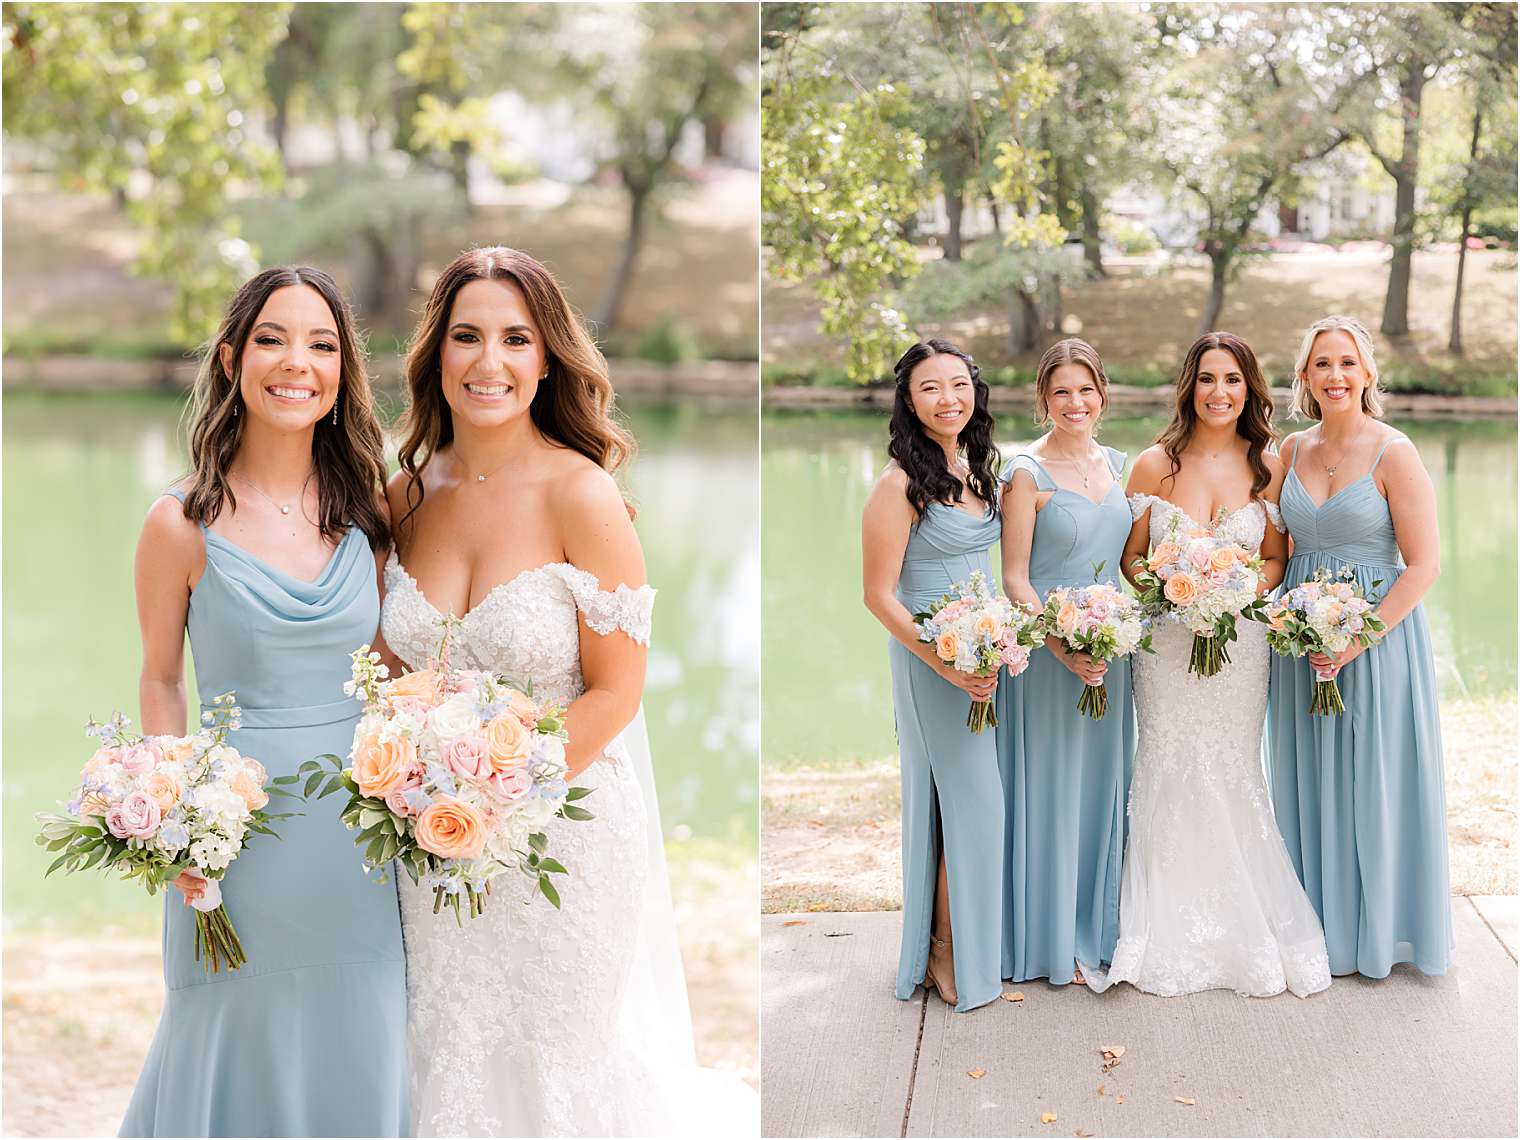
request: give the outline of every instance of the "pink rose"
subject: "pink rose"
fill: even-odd
[[[524,768],[510,771],[493,773],[486,782],[487,787],[502,799],[508,802],[514,802],[522,797],[532,788],[532,778]]]
[[[472,782],[479,782],[490,772],[489,747],[485,739],[479,734],[469,733],[456,738],[447,745],[445,755],[449,768],[458,776]]]
[[[121,754],[120,763],[123,770],[132,775],[140,775],[150,771],[162,761],[162,753],[159,746],[149,740],[128,746]]]
[[[1111,610],[1109,603],[1103,600],[1095,600],[1090,606],[1088,611],[1095,620],[1101,621],[1110,616]]]
[[[158,830],[162,817],[158,802],[145,792],[133,792],[106,812],[106,824],[111,833],[119,838],[148,838]]]
[[[1211,556],[1207,548],[1201,545],[1196,545],[1189,548],[1188,555],[1189,560],[1195,569],[1201,571],[1209,569],[1211,562]]]

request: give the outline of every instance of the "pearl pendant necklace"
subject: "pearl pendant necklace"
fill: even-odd
[[[277,502],[260,487],[246,476],[239,475],[238,478],[272,505],[278,509],[282,515],[288,516],[291,509],[290,505]],[[302,492],[307,484],[303,483]],[[310,480],[309,474],[306,481]]]

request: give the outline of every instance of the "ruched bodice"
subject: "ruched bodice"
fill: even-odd
[[[979,517],[944,503],[930,503],[911,531],[905,552],[897,589],[898,598],[912,611],[935,602],[957,583],[966,583],[974,571],[980,570],[993,580],[988,552],[1000,535],[1000,518],[994,505]]]
[[[198,689],[204,700],[225,691],[235,691],[247,725],[256,727],[273,716],[281,725],[316,724],[353,717],[358,706],[342,692],[351,670],[347,652],[373,640],[380,616],[373,557],[363,531],[350,527],[319,577],[311,583],[275,568],[213,531],[206,530],[206,567],[191,596],[187,624],[191,640]]]
[[[1104,448],[1115,481],[1102,500],[1095,502],[1081,493],[1058,487],[1044,466],[1031,454],[1016,455],[1005,468],[1004,483],[1011,481],[1016,470],[1026,470],[1034,477],[1038,491],[1053,493],[1036,515],[1029,570],[1030,583],[1041,595],[1058,586],[1091,584],[1094,564],[1104,564],[1100,577],[1118,580],[1120,558],[1133,521],[1119,479],[1126,456],[1114,448]]]
[[[1403,568],[1388,504],[1378,492],[1371,471],[1317,506],[1297,476],[1296,467],[1286,477],[1281,496],[1281,514],[1294,542],[1293,558],[1317,558],[1327,565],[1349,564]]]

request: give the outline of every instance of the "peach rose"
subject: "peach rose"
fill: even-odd
[[[417,759],[416,746],[407,738],[385,740],[376,734],[363,739],[353,750],[353,774],[362,795],[368,797],[381,796],[406,781]]]
[[[179,779],[166,769],[159,769],[149,774],[142,789],[157,802],[162,812],[166,813],[174,807],[182,795],[182,790]]]
[[[430,669],[405,674],[388,682],[387,695],[392,698],[407,698],[422,701],[429,707],[439,703],[439,682],[438,674]]]
[[[1057,616],[1057,629],[1065,636],[1069,636],[1074,629],[1079,615],[1077,608],[1073,603],[1067,602],[1060,607]]]
[[[485,727],[485,734],[488,747],[490,768],[493,772],[504,773],[524,768],[532,752],[533,736],[521,718],[508,712],[492,719]]]
[[[99,747],[82,768],[82,776],[87,777],[97,776],[110,766],[119,762],[120,757],[116,749],[106,746]]]
[[[171,739],[163,747],[163,752],[166,759],[173,763],[183,763],[188,761],[193,754],[195,745],[191,739],[187,738]]]
[[[415,826],[415,840],[422,849],[445,858],[472,859],[479,857],[483,851],[485,838],[483,821],[477,810],[471,805],[455,799],[440,797],[423,810],[417,818]]]
[[[975,622],[974,632],[980,637],[991,638],[995,637],[998,631],[998,624],[995,618],[989,615],[984,615]]]
[[[269,780],[267,771],[261,763],[250,757],[243,757],[244,768],[255,784],[262,788]]]
[[[1148,568],[1153,571],[1177,559],[1180,553],[1179,549],[1175,543],[1168,541],[1162,541],[1153,551],[1147,563]]]
[[[953,662],[957,657],[959,645],[958,638],[953,631],[946,631],[938,636],[936,643],[936,652],[942,661]]]
[[[1217,549],[1210,554],[1210,564],[1212,569],[1218,571],[1228,571],[1236,562],[1239,552],[1234,546],[1225,546]]]
[[[1191,604],[1197,596],[1197,586],[1192,577],[1185,572],[1179,572],[1167,581],[1164,590],[1165,598],[1176,606],[1185,606]]]
[[[243,799],[249,810],[259,810],[268,804],[269,797],[260,784],[255,782],[249,772],[244,770],[233,776],[228,782],[228,787]]]
[[[536,727],[542,713],[536,702],[527,695],[516,689],[510,689],[508,696],[508,711],[519,719],[525,727],[532,729]]]

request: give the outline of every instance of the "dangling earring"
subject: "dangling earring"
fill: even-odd
[[[333,410],[332,422],[335,427],[338,425],[338,413],[341,396],[340,396],[335,399]]]
[[[232,412],[233,418],[237,418],[239,413],[238,409],[238,405],[235,398]]]

